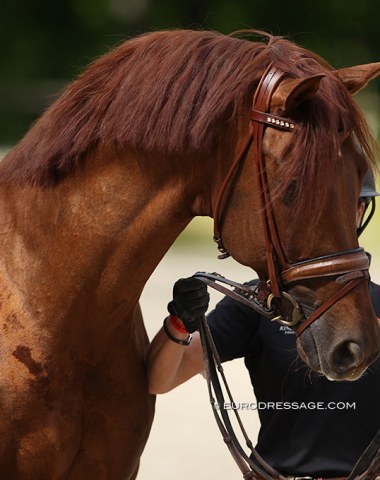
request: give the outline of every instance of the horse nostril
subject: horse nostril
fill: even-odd
[[[334,369],[339,372],[344,372],[358,365],[363,361],[364,357],[364,353],[359,344],[351,340],[347,340],[342,342],[335,347],[333,352],[331,356],[331,364]]]

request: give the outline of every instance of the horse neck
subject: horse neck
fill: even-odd
[[[84,167],[52,189],[7,187],[3,204],[8,205],[7,225],[15,225],[16,229],[8,228],[7,238],[3,246],[12,258],[12,244],[20,245],[17,265],[9,258],[14,272],[8,272],[28,283],[34,282],[34,289],[42,295],[51,295],[51,287],[59,282],[62,304],[69,304],[74,295],[83,296],[83,290],[92,297],[95,293],[98,305],[114,305],[121,301],[135,305],[146,281],[167,250],[192,217],[191,209],[186,206],[190,201],[188,188],[189,182],[188,173],[182,176],[166,162],[160,163],[158,158],[144,158],[128,152],[124,159],[103,150],[88,159]]]

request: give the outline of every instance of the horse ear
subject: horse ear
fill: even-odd
[[[287,79],[280,83],[279,87],[276,90],[274,95],[272,104],[276,110],[278,110],[280,114],[288,113],[297,108],[301,104],[315,95],[319,88],[320,82],[325,75],[321,74],[310,77],[301,79]]]
[[[374,63],[350,67],[334,71],[333,73],[344,83],[346,87],[353,96],[367,85],[369,81],[376,77],[380,74],[380,62]]]

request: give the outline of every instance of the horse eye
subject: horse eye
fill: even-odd
[[[338,133],[339,141],[341,144],[351,135],[351,131],[346,131],[340,130]]]

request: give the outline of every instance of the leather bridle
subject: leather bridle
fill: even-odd
[[[291,132],[297,129],[297,125],[292,121],[269,113],[270,105],[273,93],[285,76],[284,72],[270,64],[262,76],[257,88],[250,113],[250,127],[245,143],[230,168],[220,188],[213,212],[214,224],[214,239],[220,252],[219,258],[223,259],[229,256],[223,244],[221,236],[223,213],[226,208],[233,181],[242,163],[249,156],[250,150],[257,170],[259,203],[264,234],[264,241],[267,263],[267,278],[262,279],[261,285],[266,285],[258,292],[262,306],[266,301],[266,308],[275,312],[272,319],[292,328],[298,336],[313,322],[364,280],[369,280],[369,262],[367,256],[362,248],[342,251],[293,263],[289,262],[280,238],[272,205],[264,155],[262,151],[262,143],[265,129],[269,127]],[[320,278],[335,278],[335,284],[342,285],[340,289],[327,299],[310,315],[306,318],[299,304],[286,290],[294,284]]]
[[[262,152],[262,142],[265,129],[267,126],[291,132],[296,129],[296,123],[269,113],[270,104],[273,93],[284,76],[282,71],[270,65],[265,72],[256,91],[250,115],[250,130],[243,147],[230,168],[220,189],[214,209],[214,238],[221,253],[220,258],[225,258],[229,255],[223,245],[221,234],[223,214],[234,179],[242,162],[248,157],[251,149],[253,158],[257,171],[259,199],[264,236],[264,241],[267,260],[267,278],[261,279],[257,286],[243,285],[224,278],[217,274],[198,272],[194,276],[206,284],[235,299],[253,308],[261,314],[290,327],[299,335],[313,322],[361,282],[369,279],[369,260],[363,249],[359,248],[334,253],[293,263],[289,262],[280,239],[272,206],[264,156]],[[219,379],[220,375],[229,400],[234,405],[233,398],[225,377],[222,365],[211,335],[205,316],[198,321],[210,401],[216,421],[225,442],[229,449],[245,480],[286,480],[286,478],[268,464],[255,449],[245,430],[237,410],[234,413],[239,427],[247,445],[251,452],[250,457],[245,453],[235,433],[227,411],[223,409],[224,401],[223,389]],[[335,278],[335,283],[342,286],[338,291],[325,301],[307,318],[298,303],[285,289],[297,283],[312,280],[319,278]],[[380,467],[380,433],[378,433],[356,464],[347,480],[372,480]]]

